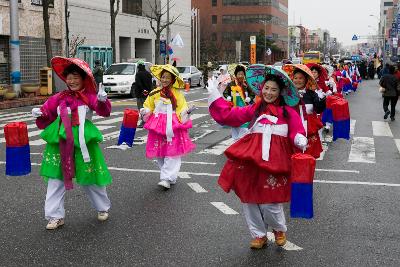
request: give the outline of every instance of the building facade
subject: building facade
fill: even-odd
[[[21,65],[21,83],[38,83],[39,79],[39,70],[47,65],[46,60],[46,52],[44,38],[44,28],[42,14],[42,0],[19,0],[19,25]],[[9,49],[10,33],[10,17],[9,0],[0,0],[0,84],[10,84],[10,53]],[[63,53],[62,48],[62,41],[64,34],[64,13],[62,12],[64,5],[63,0],[53,0],[49,9],[51,38],[52,38],[52,50],[54,55],[60,55]]]
[[[116,18],[116,62],[124,62],[139,58],[154,63],[155,59],[155,54],[160,52],[155,50],[155,35],[151,27],[148,18],[144,15],[151,14],[151,6],[157,1],[158,6],[165,7],[167,0],[125,0],[121,0],[119,12]],[[69,10],[69,16],[68,23],[70,31],[69,35],[70,39],[75,38],[85,39],[84,45],[103,46],[111,46],[111,35],[110,2],[106,0],[93,0],[89,1],[73,0],[68,0]],[[184,41],[184,48],[173,47],[174,55],[172,56],[178,59],[178,64],[185,65],[190,65],[191,38],[191,20],[190,15],[191,6],[189,1],[181,0],[175,0],[170,8],[170,20],[177,16],[180,16],[170,27],[170,35],[172,39],[178,32]],[[162,39],[166,39],[166,30],[163,30]],[[162,18],[165,22],[167,18],[165,14]]]
[[[236,51],[237,45],[237,41],[240,41],[240,60],[245,61],[249,61],[250,47],[250,35],[260,36],[264,32],[264,38],[273,41],[275,45],[283,52],[274,55],[276,59],[287,57],[288,39],[288,0],[192,0],[192,6],[200,10],[201,29],[200,27],[201,36],[202,62],[210,60],[232,62],[238,59]],[[213,50],[217,53],[216,58],[211,58],[210,54]]]

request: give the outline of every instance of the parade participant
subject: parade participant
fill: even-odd
[[[158,185],[169,190],[171,184],[175,184],[181,164],[181,157],[191,152],[195,147],[190,138],[188,131],[192,126],[190,115],[194,107],[189,109],[181,89],[184,89],[184,82],[180,76],[178,70],[170,64],[165,65],[155,65],[150,68],[152,73],[161,83],[161,88],[159,87],[151,91],[144,104],[144,108],[139,111],[145,123],[144,128],[148,130],[148,140],[146,144],[146,157],[151,158],[156,158],[160,169],[160,181]]]
[[[326,69],[324,68],[320,65],[313,63],[309,63],[305,65],[311,70],[313,77],[317,83],[318,84],[318,88],[316,92],[321,99],[328,95],[332,94],[332,92],[328,89],[330,88],[326,85],[326,81],[328,81],[328,75]]]
[[[242,107],[251,104],[254,98],[254,95],[250,89],[246,81],[245,76],[246,71],[245,66],[239,64],[235,67],[233,75],[234,79],[227,86],[223,93],[224,98],[231,102],[234,107]],[[244,124],[239,127],[232,127],[232,137],[235,141],[239,139],[248,132],[248,124]]]
[[[352,84],[350,75],[349,74],[349,69],[347,65],[345,65],[340,67],[341,74],[341,78],[340,80],[342,88],[342,92],[343,91],[345,95],[347,95],[351,92],[352,88]]]
[[[300,101],[297,109],[302,119],[303,124],[307,134],[308,144],[307,149],[305,153],[309,154],[316,158],[319,158],[320,154],[323,150],[319,133],[319,130],[324,126],[317,114],[321,114],[325,108],[325,98],[320,99],[315,91],[318,87],[309,68],[304,65],[299,64],[297,65],[284,65],[283,70],[288,73],[300,95]]]
[[[291,156],[294,152],[294,146],[300,149],[305,149],[307,141],[300,117],[294,109],[287,105],[283,97],[290,91],[292,95],[296,93],[293,84],[286,75],[267,66],[265,78],[260,89],[260,99],[254,104],[243,107],[232,107],[229,102],[223,99],[217,89],[217,82],[209,80],[209,110],[211,115],[217,122],[236,127],[248,121],[251,125],[249,133],[228,148],[225,153],[228,159],[220,175],[218,182],[222,189],[228,193],[232,188],[243,204],[244,213],[252,238],[250,247],[256,249],[264,247],[267,243],[267,230],[268,226],[272,228],[275,235],[275,241],[277,245],[282,246],[286,243],[286,234],[287,228],[282,203],[290,201],[290,184]]]
[[[218,86],[218,90],[222,93],[224,92],[228,84],[231,83],[231,78],[229,74],[227,69],[227,65],[222,65],[220,69],[220,74],[217,79],[219,83]]]
[[[88,196],[91,203],[98,213],[98,220],[103,221],[108,220],[111,203],[107,195],[106,186],[112,183],[112,179],[105,162],[99,144],[102,140],[102,134],[90,120],[93,110],[100,116],[109,117],[111,110],[111,105],[103,88],[100,88],[96,97],[96,84],[88,64],[80,59],[56,57],[51,60],[52,67],[55,72],[67,85],[67,89],[49,98],[42,107],[32,109],[32,115],[37,118],[36,123],[39,129],[44,129],[40,136],[47,142],[44,152],[40,172],[47,184],[47,192],[45,204],[45,218],[49,221],[45,229],[52,230],[64,225],[65,212],[64,207],[64,198],[66,190],[73,189],[72,179],[75,178],[76,183],[82,186]]]

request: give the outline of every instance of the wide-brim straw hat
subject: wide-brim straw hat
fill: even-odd
[[[150,69],[151,73],[159,80],[161,80],[161,74],[163,71],[167,71],[172,74],[175,78],[175,81],[173,85],[171,85],[175,88],[179,89],[183,89],[185,86],[185,84],[177,69],[173,66],[169,64],[164,64],[166,65],[153,65]]]
[[[306,74],[308,80],[306,85],[306,89],[313,90],[317,90],[318,88],[318,86],[316,80],[315,80],[311,71],[306,65],[300,64],[285,64],[287,65],[283,65],[282,70],[286,72],[292,81],[293,79],[294,73],[296,69],[298,69],[302,71],[302,72]]]

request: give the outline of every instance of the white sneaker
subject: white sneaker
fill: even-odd
[[[170,185],[175,185],[177,181],[175,180],[173,181],[169,181]]]
[[[167,189],[170,189],[170,182],[165,180],[163,180],[159,182],[158,185],[163,187]]]
[[[64,219],[60,218],[62,219],[54,219],[54,218],[49,220],[47,226],[46,224],[46,229],[49,230],[54,230],[64,225]]]
[[[98,212],[97,220],[98,219],[100,221],[106,221],[109,217],[109,213],[106,211],[101,211],[103,212]]]

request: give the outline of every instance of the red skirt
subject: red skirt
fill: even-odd
[[[318,131],[323,127],[323,124],[321,120],[317,115],[316,113],[312,113],[314,114],[309,114],[307,117],[307,135],[308,143],[307,148],[305,152],[306,153],[313,156],[315,158],[319,158],[320,154],[323,150],[321,142]]]
[[[272,135],[271,140],[269,162],[262,159],[262,133],[253,133],[245,136],[227,149],[224,153],[228,158],[220,175],[218,183],[225,192],[229,192],[232,189],[243,203],[280,203],[290,201],[290,182],[291,156],[293,153],[293,148],[287,137]]]

